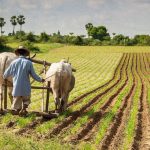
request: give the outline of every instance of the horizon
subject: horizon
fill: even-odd
[[[121,34],[127,36],[132,37],[138,34],[150,34],[150,22],[148,18],[149,16],[150,10],[148,9],[150,5],[150,1],[146,0],[141,1],[139,0],[125,0],[121,2],[116,0],[75,0],[77,1],[69,0],[21,0],[23,1],[15,0],[11,1],[7,0],[0,0],[1,5],[0,6],[0,17],[3,17],[5,19],[6,23],[3,29],[5,31],[5,35],[12,32],[12,26],[10,22],[10,17],[14,15],[18,16],[19,14],[24,15],[26,19],[25,22],[26,22],[23,26],[23,30],[26,32],[32,32],[38,36],[41,32],[45,32],[48,34],[56,33],[59,30],[62,35],[68,34],[72,32],[76,35],[87,35],[86,28],[85,30],[85,25],[90,22],[95,26],[105,26],[112,37],[112,33]],[[16,31],[19,30],[19,26],[17,24]]]

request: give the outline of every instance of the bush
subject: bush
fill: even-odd
[[[35,36],[32,32],[29,32],[26,37],[26,41],[27,40],[31,42],[35,42],[36,41]]]
[[[41,33],[40,37],[40,41],[45,42],[47,42],[49,39],[49,35],[44,32],[42,33]]]
[[[6,37],[0,37],[0,52],[7,51],[11,51],[13,49],[7,46],[6,45],[7,40]]]
[[[30,51],[35,52],[40,52],[40,50],[36,45],[35,47],[33,43],[29,41],[25,41],[23,44],[23,46],[30,50]]]
[[[15,38],[19,40],[19,41],[23,41],[26,40],[26,35],[24,31],[17,31],[15,35]]]
[[[0,48],[1,48],[5,47],[6,43],[6,39],[2,37],[0,37]]]
[[[83,39],[79,36],[75,36],[77,37],[73,37],[71,41],[72,44],[77,45],[83,45]]]
[[[96,40],[92,39],[94,40],[89,44],[92,46],[101,46],[102,44],[103,43],[99,40],[95,39]]]

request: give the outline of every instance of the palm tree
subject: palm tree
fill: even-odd
[[[93,24],[91,23],[89,23],[85,25],[86,31],[87,29],[88,37],[90,37],[90,32],[93,27]]]
[[[25,17],[23,15],[19,15],[17,18],[17,21],[20,26],[20,31],[22,31],[22,26],[25,22]]]
[[[2,31],[3,26],[7,23],[4,21],[4,18],[0,18],[0,23],[1,33],[1,37],[2,35],[4,32],[5,31]]]
[[[16,16],[12,16],[10,20],[11,24],[12,22],[13,28],[13,32],[12,32],[14,36],[15,32],[15,27],[17,24],[17,17]]]

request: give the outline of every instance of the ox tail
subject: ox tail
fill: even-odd
[[[59,97],[62,98],[63,94],[63,76],[61,72],[59,74]]]

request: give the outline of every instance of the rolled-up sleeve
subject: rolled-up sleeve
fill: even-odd
[[[30,73],[31,77],[37,81],[42,82],[42,78],[41,78],[35,73],[32,62],[30,65]]]

